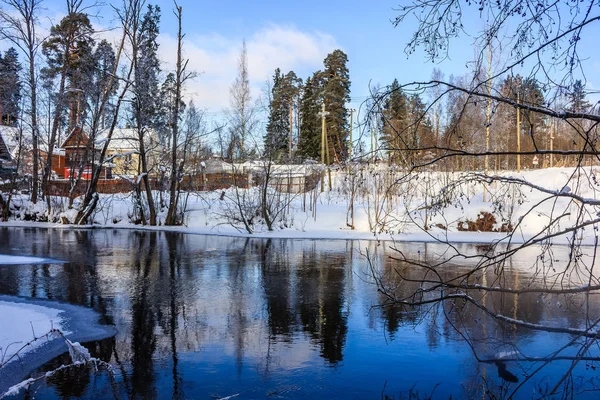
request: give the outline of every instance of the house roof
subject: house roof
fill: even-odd
[[[138,129],[134,128],[115,128],[111,137],[111,139],[108,145],[108,150],[119,151],[137,151],[139,147]],[[153,130],[148,129],[145,134],[146,139],[144,141],[147,148],[151,150],[159,144],[158,136]],[[107,129],[99,133],[96,145],[98,147],[107,141],[107,137],[109,132]]]
[[[18,147],[19,141],[19,128],[15,127],[7,126],[0,125],[0,147],[4,147],[9,154],[10,159],[15,158]],[[7,159],[5,155],[0,155],[0,158]],[[0,150],[0,154],[4,151]]]
[[[9,161],[12,159],[10,151],[7,144],[6,143],[3,138],[2,131],[0,131],[0,159],[6,160]]]
[[[64,141],[61,147],[66,149],[67,148],[73,148],[86,147],[89,141],[89,137],[85,133],[81,127],[74,127],[70,133]]]

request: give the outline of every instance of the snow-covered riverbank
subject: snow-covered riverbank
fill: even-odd
[[[83,342],[99,340],[116,335],[116,329],[112,326],[99,324],[99,314],[88,308],[52,301],[0,295],[0,319],[4,327],[0,330],[0,345],[5,363],[15,351],[19,351],[19,358],[14,358],[0,369],[0,395],[14,385],[22,381],[36,368],[44,364],[68,350],[67,345],[60,335],[46,335],[52,328],[59,329],[65,337],[73,342]],[[21,347],[31,341],[31,345],[21,349]]]
[[[555,168],[525,171],[519,174],[514,171],[498,173],[498,177],[507,181],[484,185],[468,174],[429,172],[414,175],[389,189],[391,182],[396,182],[401,173],[387,169],[372,168],[367,170],[353,171],[352,176],[342,170],[333,174],[333,189],[303,194],[269,193],[278,215],[270,231],[260,214],[260,188],[232,189],[184,194],[186,205],[183,227],[149,227],[134,223],[138,217],[133,196],[129,194],[101,195],[92,227],[161,230],[200,234],[278,238],[386,240],[413,241],[438,241],[489,243],[499,241],[522,243],[550,234],[554,244],[568,244],[574,241],[593,246],[596,239],[596,219],[600,210],[596,204],[582,204],[581,199],[594,203],[599,194],[595,168],[576,170],[572,168]],[[46,217],[45,203],[32,205],[23,195],[14,199],[15,209],[11,220],[0,225],[63,228],[74,228],[68,224],[76,210],[66,208],[66,200],[61,198],[52,199],[55,205],[49,222],[32,222]],[[465,231],[470,222],[474,222],[485,213],[495,217],[489,228],[498,232]],[[251,223],[252,234],[248,232],[240,218],[242,211]],[[157,220],[163,221],[167,209],[161,209]],[[510,226],[513,230],[512,234],[499,232]],[[587,225],[574,231],[569,230],[574,225]],[[158,205],[160,196],[156,193]]]
[[[33,351],[38,347],[43,345],[51,339],[45,338],[35,341],[33,339],[41,337],[53,329],[58,329],[67,335],[71,333],[66,329],[61,310],[44,306],[24,303],[19,303],[8,301],[0,301],[0,321],[4,321],[6,325],[0,332],[0,364],[4,364],[18,352],[21,357],[26,353]]]

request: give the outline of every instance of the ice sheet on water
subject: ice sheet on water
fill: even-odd
[[[39,264],[58,263],[62,263],[63,261],[46,258],[35,257],[23,256],[19,256],[0,254],[0,265],[8,265],[31,264]]]

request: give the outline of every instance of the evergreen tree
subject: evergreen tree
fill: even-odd
[[[46,87],[51,87],[54,80],[59,79],[59,87],[53,98],[58,115],[61,115],[65,108],[72,107],[70,126],[74,125],[77,120],[83,118],[85,114],[86,95],[92,92],[93,80],[93,74],[95,66],[93,54],[94,41],[93,36],[94,31],[87,14],[76,12],[68,15],[61,20],[59,24],[54,25],[51,29],[49,38],[42,44],[42,51],[46,59],[46,67],[42,69],[42,77],[45,81]],[[69,90],[65,90],[65,83],[67,83]]]
[[[588,112],[590,107],[590,103],[586,99],[585,87],[581,80],[576,80],[573,86],[572,90],[568,95],[569,107],[569,111],[580,113]]]
[[[348,61],[347,55],[342,51],[338,49],[328,55],[324,61],[324,81],[323,93],[326,110],[329,113],[326,119],[328,142],[330,158],[330,163],[337,162],[343,162],[347,158],[348,148],[347,140],[349,133],[349,113],[345,104],[350,102],[350,86],[349,71],[346,65]]]
[[[131,87],[131,121],[136,128],[138,143],[138,168],[142,176],[143,189],[146,194],[145,199],[148,215],[147,223],[151,225],[157,225],[157,214],[151,186],[148,175],[152,167],[149,159],[152,149],[156,144],[148,134],[150,129],[155,129],[160,126],[160,119],[159,115],[160,99],[159,83],[160,67],[158,56],[158,44],[157,39],[159,34],[160,10],[158,6],[148,5],[146,12],[142,17],[140,14],[141,10],[136,10],[132,19],[133,25],[130,29],[135,33],[129,35],[132,56],[133,72],[134,76]],[[142,187],[137,187],[136,189],[141,219],[146,223],[145,209],[142,205],[141,196]]]
[[[316,71],[313,75],[307,79],[303,89],[303,93],[300,105],[300,110],[301,118],[298,147],[298,154],[305,159],[321,160],[321,118],[319,115],[321,108],[323,89],[323,75],[322,71]]]
[[[20,109],[21,91],[21,83],[19,75],[22,68],[18,60],[18,55],[16,50],[11,47],[5,52],[3,58],[0,54],[0,125],[9,125],[14,126],[17,121]]]
[[[399,163],[407,160],[405,152],[407,131],[408,121],[407,97],[400,87],[396,78],[389,88],[390,95],[386,99],[382,112],[381,120],[382,132],[381,139],[383,147],[387,150],[390,163]]]
[[[171,126],[173,122],[175,102],[176,93],[175,80],[175,74],[171,72],[166,76],[165,80],[161,86],[158,107],[159,107],[155,121],[155,127],[160,136],[161,141],[164,143],[170,143],[169,139]],[[183,116],[186,104],[180,100],[179,109],[179,115]]]
[[[95,114],[99,111],[103,93],[108,89],[109,96],[113,96],[118,89],[118,81],[114,79],[111,88],[107,87],[116,59],[115,53],[110,43],[103,39],[98,45],[93,54],[95,68],[93,72],[93,84],[90,93],[90,101]],[[100,128],[104,130],[106,120],[110,120],[114,112],[114,105],[109,101],[106,105],[102,116],[101,117]]]
[[[281,160],[285,154],[286,146],[286,140],[289,130],[289,111],[285,99],[285,94],[283,89],[285,77],[278,67],[273,75],[273,84],[271,92],[271,100],[269,106],[269,118],[264,139],[265,155],[268,158],[274,160]]]
[[[422,149],[435,146],[435,137],[432,124],[430,119],[426,112],[427,106],[422,100],[419,94],[415,93],[409,97],[408,105],[409,111],[408,144],[410,149]],[[420,150],[418,152],[412,151],[408,158],[409,162],[413,165],[417,163],[417,156],[422,156],[425,154]]]
[[[524,78],[519,75],[512,77],[508,77],[502,82],[500,90],[503,97],[519,102],[526,106],[519,109],[520,117],[520,150],[523,152],[530,152],[538,148],[544,147],[546,135],[541,134],[546,127],[546,120],[544,116],[527,108],[526,105],[538,106],[543,106],[545,102],[543,93],[538,82],[532,78]],[[517,116],[517,111],[515,107],[510,110],[510,120],[508,132],[507,150],[517,152],[517,137],[515,133]],[[530,165],[533,159],[533,155],[521,155],[521,165]],[[511,167],[516,167],[516,157],[511,157],[508,161]]]
[[[294,103],[300,90],[301,83],[294,72],[290,71],[285,75],[277,68],[274,75],[270,106],[269,107],[269,119],[264,139],[265,147],[265,154],[268,158],[280,161],[284,159],[289,153],[290,136],[292,127],[290,127],[290,117],[293,117]]]
[[[158,111],[160,105],[159,76],[161,71],[158,55],[158,44],[157,39],[159,34],[160,12],[160,8],[157,6],[148,5],[147,10],[143,17],[142,22],[139,27],[137,48],[134,72],[135,76],[133,89],[134,95],[133,101],[134,105],[136,123],[139,128],[153,127],[160,126],[160,118]]]

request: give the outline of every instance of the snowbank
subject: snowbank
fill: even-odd
[[[4,363],[24,345],[30,341],[47,333],[54,328],[61,330],[65,334],[71,334],[64,325],[64,318],[60,316],[64,311],[54,308],[37,305],[4,301],[0,301],[0,321],[10,322],[10,329],[4,328],[0,331],[0,364]],[[33,342],[28,346],[19,351],[20,355],[24,354],[31,351],[47,342],[47,338]]]
[[[600,206],[593,204],[599,198],[598,185],[600,168],[554,168],[517,172],[511,171],[498,172],[497,176],[508,181],[484,185],[468,173],[426,172],[405,176],[403,171],[377,165],[357,168],[350,173],[341,170],[332,172],[333,189],[329,189],[326,178],[324,192],[318,186],[313,192],[296,194],[269,192],[269,198],[275,205],[277,216],[270,232],[259,212],[260,199],[259,188],[223,190],[183,194],[182,199],[187,203],[183,227],[148,227],[137,224],[139,213],[133,194],[101,195],[92,227],[162,230],[202,234],[275,238],[386,240],[411,241],[438,241],[487,243],[499,241],[521,243],[536,239],[541,231],[551,235],[553,244],[568,244],[575,241],[592,246],[596,241],[597,225],[594,221],[600,214]],[[71,226],[58,223],[72,220],[76,210],[66,208],[66,199],[54,199],[53,215],[47,216],[43,201],[33,206],[23,196],[15,200],[14,219],[0,226],[32,226],[62,228]],[[460,231],[461,222],[475,221],[482,212],[495,216],[494,230],[501,231],[503,225],[514,228],[514,233]],[[247,232],[240,218],[240,202],[247,218],[251,220],[251,234]],[[158,211],[158,221],[165,221],[166,207]],[[587,223],[586,227],[570,232],[559,232]],[[585,204],[570,196],[577,196],[591,203]],[[29,220],[48,220],[56,222],[34,223]],[[155,204],[160,204],[160,194],[156,192]],[[536,185],[543,186],[545,191],[537,190]],[[350,205],[353,197],[353,221]],[[167,200],[163,192],[163,204]]]

